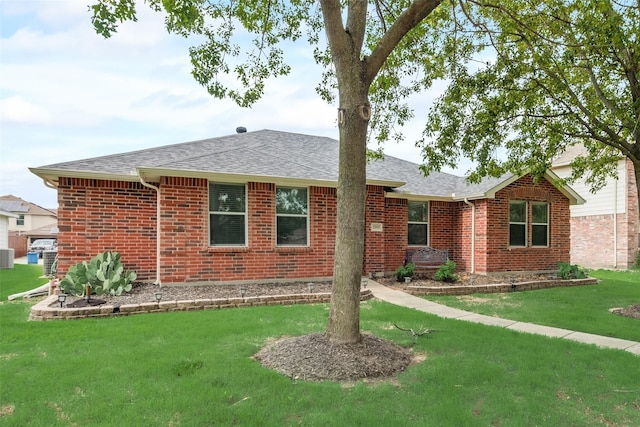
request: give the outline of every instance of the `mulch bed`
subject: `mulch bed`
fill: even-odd
[[[609,310],[614,314],[637,319],[640,319],[640,304],[638,305],[633,305],[627,308],[613,308]]]
[[[320,381],[325,380],[343,381],[392,377],[405,370],[412,363],[411,350],[404,349],[392,342],[363,333],[361,343],[351,344],[338,344],[332,343],[322,334],[311,334],[302,337],[286,338],[268,344],[254,356],[264,366],[296,380]]]

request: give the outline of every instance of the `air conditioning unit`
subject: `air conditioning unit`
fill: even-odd
[[[13,269],[14,265],[14,249],[10,248],[8,249],[0,249],[0,268],[5,269]]]
[[[43,251],[43,267],[44,275],[47,276],[51,275],[52,271],[52,267],[58,253],[57,251]]]

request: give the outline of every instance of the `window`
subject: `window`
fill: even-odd
[[[298,188],[276,187],[276,216],[277,238],[277,245],[308,245],[308,192],[306,188]]]
[[[209,186],[209,205],[210,227],[210,245],[246,245],[246,193],[244,185],[226,184],[217,184],[211,183]]]
[[[527,203],[524,201],[510,201],[509,246],[526,246],[527,242]]]
[[[23,226],[24,224],[24,218],[25,220],[24,214],[20,214],[16,219],[16,225],[19,226]]]
[[[411,245],[427,246],[429,242],[428,238],[429,206],[428,202],[416,202],[408,201],[408,244]]]
[[[548,232],[549,228],[548,215],[548,203],[532,202],[531,207],[532,211],[531,215],[532,221],[532,246],[548,246]]]

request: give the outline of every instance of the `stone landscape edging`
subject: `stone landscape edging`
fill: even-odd
[[[231,298],[209,299],[173,300],[118,305],[108,304],[97,306],[66,308],[50,306],[58,301],[57,295],[51,295],[31,307],[29,320],[37,321],[58,320],[67,320],[87,318],[96,318],[167,312],[233,308],[259,306],[329,303],[332,293],[307,293],[305,294],[277,295]],[[369,288],[360,292],[360,300],[364,301],[374,297]]]
[[[587,278],[583,279],[563,279],[523,282],[512,284],[502,283],[496,284],[476,285],[454,286],[425,286],[407,285],[402,289],[408,293],[417,296],[440,295],[446,296],[463,295],[467,295],[475,293],[505,293],[519,291],[544,289],[556,287],[566,287],[596,284],[600,281],[595,278]]]

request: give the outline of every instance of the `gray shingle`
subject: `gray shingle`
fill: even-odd
[[[77,172],[114,175],[132,176],[137,167],[206,173],[221,173],[338,182],[338,141],[330,138],[269,130],[256,131],[152,148],[147,149],[43,166],[34,170],[42,169],[58,171],[60,177],[66,172]],[[439,197],[451,197],[453,192],[458,196],[475,194],[499,184],[500,180],[491,178],[476,185],[467,184],[464,178],[436,171],[425,178],[417,164],[390,156],[386,156],[383,160],[372,161],[367,167],[367,179],[406,182],[395,191],[417,195]]]

